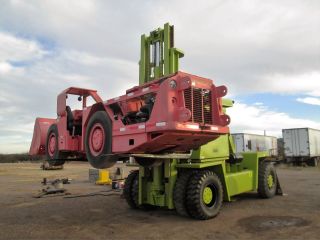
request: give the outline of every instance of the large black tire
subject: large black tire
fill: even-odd
[[[152,210],[156,208],[156,206],[151,205],[147,204],[143,204],[139,205],[139,170],[138,170],[131,172],[128,176],[125,182],[124,191],[123,193],[126,200],[129,206],[134,209],[139,209],[149,211],[147,210]]]
[[[261,161],[259,164],[258,179],[258,194],[263,198],[271,198],[276,195],[277,185],[277,177],[276,170],[273,164],[265,161]]]
[[[182,216],[187,217],[189,216],[186,205],[186,192],[190,177],[195,172],[191,171],[181,171],[179,175],[175,184],[173,195],[173,199],[175,207],[175,208],[178,214]]]
[[[123,194],[128,204],[131,208],[136,209],[138,208],[138,186],[139,172],[137,169],[136,171],[132,171],[128,176],[125,181],[124,189]]]
[[[64,164],[67,157],[67,154],[59,151],[58,142],[58,128],[56,124],[52,124],[49,128],[47,133],[46,144],[46,148],[45,148],[47,160],[50,166],[60,166]],[[50,141],[54,141],[54,144],[50,146]]]
[[[112,155],[112,125],[111,121],[109,117],[105,111],[96,111],[91,117],[89,121],[86,129],[85,142],[85,149],[87,158],[90,164],[95,168],[101,169],[106,168],[113,166],[116,162],[118,158],[114,155]],[[93,143],[95,138],[95,133],[97,133],[97,136],[101,138],[100,143],[98,142]]]
[[[222,205],[223,199],[223,188],[220,180],[218,176],[214,172],[207,170],[203,171],[200,171],[192,175],[188,183],[186,201],[187,210],[191,217],[197,219],[204,220],[212,218],[218,215]],[[209,195],[204,193],[211,193],[211,198],[207,196]]]

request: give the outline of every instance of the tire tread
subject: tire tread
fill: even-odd
[[[192,171],[183,171],[185,172],[181,172],[181,173],[177,180],[174,188],[173,197],[175,208],[178,214],[185,217],[189,216],[186,205],[186,192],[188,185],[189,180],[193,173]]]
[[[258,176],[258,193],[260,197],[265,198],[271,198],[275,195],[276,191],[277,181],[277,177],[274,181],[274,186],[271,191],[270,188],[269,190],[267,179],[270,171],[273,171],[275,177],[277,176],[276,173],[274,166],[272,164],[265,161],[261,161],[259,165]]]
[[[201,170],[203,171],[199,171],[193,175],[189,181],[188,185],[187,190],[186,204],[188,212],[190,216],[196,219],[202,220],[206,220],[210,218],[214,217],[218,215],[222,204],[223,188],[220,180],[218,176],[213,172],[209,170]],[[206,213],[203,209],[201,205],[202,199],[202,195],[201,191],[202,185],[206,179],[209,177],[213,177],[215,180],[217,184],[220,191],[220,195],[214,213],[210,215]]]
[[[128,175],[128,176],[125,181],[123,194],[128,204],[131,208],[136,209],[138,208],[137,202],[135,198],[134,184],[139,175],[139,171],[137,170],[133,171]]]

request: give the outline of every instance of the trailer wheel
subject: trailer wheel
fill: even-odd
[[[276,194],[277,184],[277,176],[275,168],[273,164],[263,161],[259,163],[258,180],[258,194],[263,198],[271,198]]]
[[[137,170],[132,172],[128,175],[128,176],[125,181],[123,195],[127,202],[130,207],[135,209],[138,208],[138,185],[139,171]]]
[[[185,217],[189,216],[186,205],[186,192],[188,185],[189,180],[191,176],[194,172],[192,171],[182,171],[178,177],[176,182],[175,185],[173,195],[173,199],[175,207],[176,210],[178,214]]]
[[[64,164],[65,162],[66,154],[59,152],[58,145],[58,129],[56,124],[52,124],[49,128],[48,130],[46,142],[46,155],[49,165],[54,166],[60,166]]]
[[[110,167],[114,165],[117,161],[117,157],[111,154],[112,152],[112,130],[111,121],[109,117],[105,111],[96,111],[92,116],[89,121],[86,129],[85,142],[85,146],[86,154],[87,158],[91,165],[95,168],[101,169]]]
[[[220,179],[214,172],[206,170],[208,171],[200,171],[195,174],[191,176],[187,187],[186,204],[188,212],[190,216],[196,219],[204,220],[212,218],[218,215],[222,205],[223,197],[223,188]]]

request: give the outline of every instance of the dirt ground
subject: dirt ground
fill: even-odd
[[[40,183],[43,177],[51,179],[66,177],[73,179],[72,183],[65,186],[72,195],[92,193],[109,190],[110,186],[96,186],[88,181],[88,173],[89,165],[85,163],[68,163],[63,170],[49,171],[40,170],[39,164],[32,163],[0,164],[0,239],[270,239],[319,239],[320,233],[320,168],[278,167],[278,173],[285,196],[277,196],[272,199],[259,199],[255,193],[245,194],[238,197],[236,201],[224,204],[220,214],[214,219],[206,221],[200,221],[180,217],[173,211],[166,210],[144,211],[130,209],[123,198],[117,193],[107,196],[100,195],[87,197],[67,198],[56,196],[36,199],[32,197],[42,187]]]

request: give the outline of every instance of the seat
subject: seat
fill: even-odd
[[[75,124],[74,117],[72,112],[70,106],[66,106],[67,118],[67,129],[69,132],[69,133],[71,136],[76,135],[80,135],[82,134],[82,130],[81,123],[79,124]]]
[[[142,121],[147,121],[149,118],[151,114],[153,108],[154,102],[154,98],[152,97],[150,97],[145,100],[145,105],[141,106],[140,111],[135,115],[140,118],[141,118]]]
[[[70,106],[66,106],[67,118],[67,129],[69,132],[71,136],[73,132],[74,123],[74,119]]]

